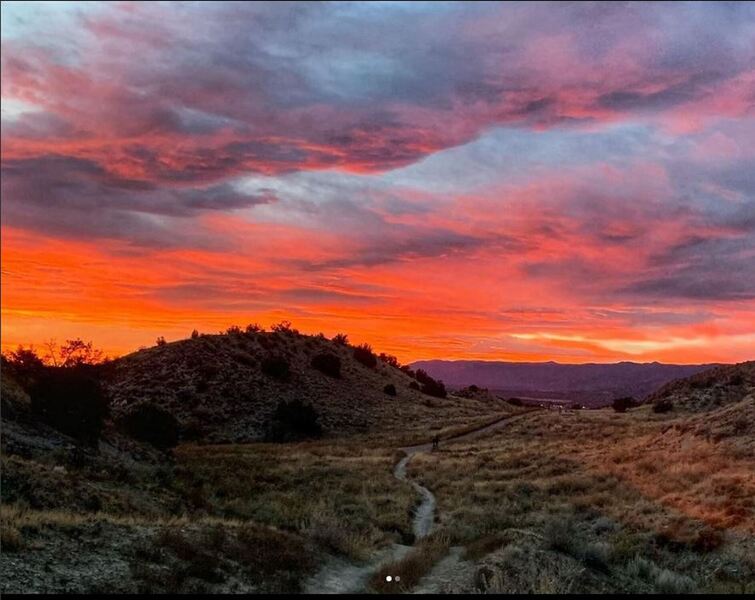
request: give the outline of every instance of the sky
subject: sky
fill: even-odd
[[[2,349],[81,336],[115,356],[193,331],[216,332],[233,324],[291,322],[304,333],[347,334],[407,361],[431,358],[568,362],[736,362],[755,356],[755,3],[346,3],[26,3],[2,2]]]

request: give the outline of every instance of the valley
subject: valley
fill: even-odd
[[[4,364],[2,454],[2,591],[77,592],[434,592],[438,593],[585,592],[671,593],[693,591],[752,593],[755,570],[755,431],[755,364],[721,367],[669,384],[622,413],[611,408],[551,411],[510,404],[477,387],[435,397],[414,388],[416,372],[382,360],[359,362],[352,346],[292,332],[225,333],[211,338],[218,358],[244,347],[255,364],[262,365],[269,353],[286,357],[292,367],[286,380],[277,380],[243,358],[251,399],[225,396],[200,381],[206,363],[191,363],[201,338],[143,351],[107,367],[103,376],[115,407],[94,447],[84,444],[37,417],[30,407],[28,392],[14,379],[14,366]],[[178,416],[179,441],[166,451],[131,436],[119,423],[129,409],[128,397],[136,405],[149,401]],[[321,434],[269,440],[269,425],[279,412],[274,399],[296,393],[312,401],[324,426]],[[341,356],[339,379],[309,366],[323,351]],[[194,420],[217,403],[222,409],[200,436]],[[148,378],[169,390],[193,388],[200,400],[192,400],[187,391],[173,397]],[[389,381],[398,389],[396,397],[382,392]],[[216,381],[228,384],[222,363]]]

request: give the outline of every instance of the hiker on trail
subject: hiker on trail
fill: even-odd
[[[437,435],[433,437],[432,444],[432,449],[434,450],[438,449],[439,445],[439,436]]]

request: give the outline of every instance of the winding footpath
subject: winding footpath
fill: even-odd
[[[364,592],[370,576],[384,565],[397,561],[407,555],[413,546],[395,544],[378,552],[368,564],[356,565],[342,558],[333,557],[311,578],[303,586],[304,593],[355,593]],[[400,448],[405,454],[394,467],[393,474],[399,480],[409,482],[420,496],[421,500],[414,513],[413,526],[415,541],[427,536],[431,533],[435,519],[436,498],[429,489],[412,480],[407,478],[407,466],[413,456],[419,453],[432,451],[432,443],[418,445]],[[525,411],[520,413],[508,414],[488,424],[467,432],[443,439],[442,444],[475,438],[499,428],[508,420],[532,411]],[[426,579],[433,579],[433,574],[440,570],[445,571],[460,560],[461,548],[451,547],[449,556],[442,560],[430,573]],[[435,591],[432,581],[423,580],[418,587],[423,589],[417,591],[426,593]]]

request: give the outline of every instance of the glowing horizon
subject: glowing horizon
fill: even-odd
[[[287,319],[304,333],[346,334],[407,362],[431,358],[579,363],[619,361],[681,363],[738,362],[755,358],[755,5],[750,3],[611,4],[471,3],[102,3],[2,3],[2,350],[80,336],[112,355],[126,354],[163,336],[169,341],[255,322],[265,326]]]

